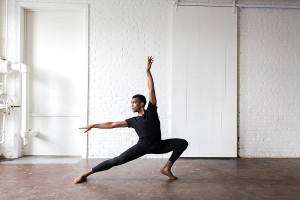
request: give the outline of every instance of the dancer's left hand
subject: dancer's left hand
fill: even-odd
[[[150,71],[152,64],[154,60],[152,56],[149,57],[148,55],[147,69],[145,70]]]

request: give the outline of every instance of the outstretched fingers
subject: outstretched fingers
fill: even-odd
[[[148,56],[147,69],[147,70],[151,70],[150,69],[154,60],[152,56]]]
[[[85,133],[89,131],[92,127],[90,126],[84,126],[86,127],[81,127],[78,129],[87,129],[83,132]]]

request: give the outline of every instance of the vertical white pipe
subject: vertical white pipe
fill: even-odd
[[[5,141],[5,119],[6,115],[4,113],[3,115],[2,127],[1,134],[2,134],[0,144],[3,144]]]
[[[29,124],[29,108],[28,93],[28,89],[29,81],[28,77],[29,75],[29,71],[27,70],[23,70],[22,73],[22,94],[21,113],[21,135],[23,139],[23,144],[26,145],[27,143],[27,135]],[[27,66],[26,67],[27,69]]]
[[[8,41],[8,0],[6,0],[6,34],[5,38],[6,36],[5,41],[5,55],[4,53],[5,59],[7,59],[7,55]]]
[[[28,66],[24,64],[20,63],[16,64],[11,64],[11,68],[14,70],[21,72],[22,85],[21,90],[22,96],[21,101],[21,135],[23,139],[23,144],[25,145],[28,143],[27,140],[28,133],[30,132],[28,128],[29,126],[29,97],[28,93],[29,89],[29,76],[30,70]]]

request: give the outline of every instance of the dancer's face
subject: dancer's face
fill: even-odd
[[[137,98],[133,98],[131,102],[132,111],[135,112],[139,112],[143,106],[143,102],[142,102]]]

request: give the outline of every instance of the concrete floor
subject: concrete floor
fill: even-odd
[[[82,172],[89,169],[101,161],[100,159],[80,160],[79,162],[63,164],[42,162],[39,164],[25,164],[21,162],[10,163],[6,162],[0,162],[0,199],[6,200],[29,199],[36,199],[40,200],[49,199],[69,200],[112,199],[120,200],[127,199],[133,200],[138,199],[160,199],[173,200],[180,199],[184,200],[197,199],[213,200],[216,199],[228,199],[232,200],[237,199],[261,199],[265,200],[270,199],[300,199],[300,159],[179,159],[175,164],[173,170],[174,174],[180,178],[175,181],[170,181],[158,172],[167,159],[144,159],[142,158],[104,172],[95,174],[89,177],[87,182],[77,185],[73,184],[73,180]]]

